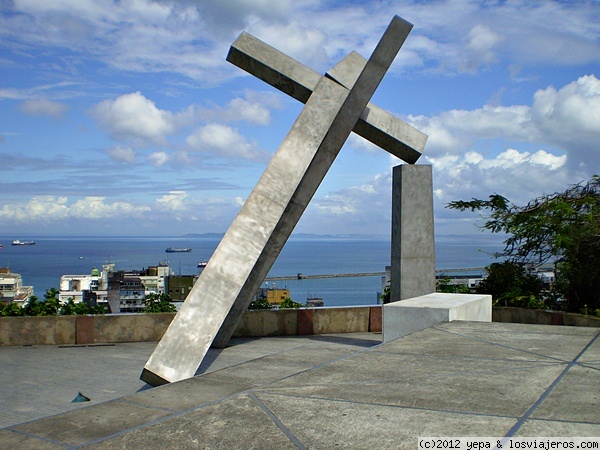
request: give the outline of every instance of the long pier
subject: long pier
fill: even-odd
[[[307,275],[300,273],[296,275],[280,276],[272,277],[268,277],[263,281],[270,282],[290,280],[313,279],[338,278],[363,277],[385,276],[387,272],[367,272],[365,273],[345,273],[329,274]],[[484,273],[485,269],[480,267],[474,268],[462,268],[440,269],[435,270],[436,276],[440,277],[443,274],[448,275],[452,278],[459,278],[460,274],[464,277],[471,277],[474,275],[466,275],[470,272],[479,272]]]
[[[335,278],[360,277],[380,276],[384,276],[386,272],[368,272],[366,273],[356,273],[334,274],[307,275],[300,273],[294,276],[290,276],[268,277],[263,281],[278,281],[291,280],[312,279]]]

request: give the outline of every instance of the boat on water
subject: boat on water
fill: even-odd
[[[200,261],[197,265],[198,268],[202,268],[207,267],[205,266],[209,263],[205,260],[201,260],[203,261]]]
[[[18,246],[21,245],[33,245],[36,243],[33,241],[21,241],[17,239],[15,240],[13,240],[12,245]]]
[[[191,252],[192,250],[192,249],[187,247],[181,248],[176,248],[170,247],[166,249],[165,252],[170,253],[174,253]]]

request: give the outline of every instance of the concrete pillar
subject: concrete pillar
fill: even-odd
[[[392,219],[391,285],[391,302],[417,297],[435,292],[436,283],[435,274],[435,255],[433,209],[432,167],[428,165],[400,165],[393,168]]]

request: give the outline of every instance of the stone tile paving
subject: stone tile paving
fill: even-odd
[[[14,448],[58,448],[86,446],[93,448],[343,448],[414,449],[420,436],[600,436],[600,410],[598,402],[600,376],[598,356],[599,330],[595,329],[511,324],[453,322],[440,325],[382,345],[376,345],[381,336],[372,334],[262,339],[243,341],[212,356],[199,372],[203,374],[189,380],[131,394],[113,401],[0,430],[0,443]]]

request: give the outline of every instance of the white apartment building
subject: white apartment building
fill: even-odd
[[[34,295],[34,291],[32,286],[22,286],[22,278],[20,274],[10,272],[9,268],[0,268],[0,302],[8,304],[13,302],[22,307],[29,297]]]
[[[71,298],[77,303],[83,301],[87,298],[95,298],[96,304],[108,307],[113,312],[139,312],[145,308],[144,299],[147,295],[153,293],[160,294],[165,292],[165,278],[171,274],[168,265],[163,263],[138,271],[116,271],[114,263],[102,265],[102,272],[94,268],[90,274],[80,275],[65,275],[61,276],[59,299],[61,303],[65,303]]]

